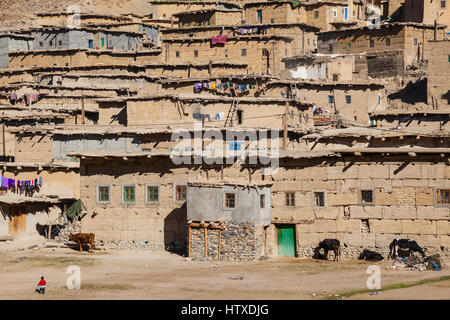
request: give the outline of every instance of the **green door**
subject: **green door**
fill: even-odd
[[[283,226],[277,226],[277,234],[278,252],[278,256],[295,256],[295,230],[294,226],[285,225]]]

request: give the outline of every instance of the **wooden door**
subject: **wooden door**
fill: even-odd
[[[16,235],[25,234],[26,232],[26,216],[25,209],[24,207],[16,206],[11,206],[9,212],[9,234],[12,235]]]
[[[280,225],[278,226],[277,227],[277,232],[278,256],[295,256],[295,226],[291,225]]]

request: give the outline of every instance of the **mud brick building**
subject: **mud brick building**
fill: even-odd
[[[382,24],[380,29],[358,28],[353,28],[337,31],[321,32],[318,37],[318,52],[328,54],[365,54],[367,58],[367,66],[369,74],[381,74],[385,77],[400,74],[408,67],[424,59],[428,59],[429,53],[426,41],[434,39],[434,26],[407,22],[409,23],[396,23]],[[439,39],[443,39],[443,26],[439,26],[437,34]]]
[[[449,39],[444,41],[430,41],[428,44],[430,48],[428,63],[428,74],[427,91],[428,103],[435,109],[444,109],[449,107],[450,103],[450,85],[449,87],[450,79],[450,43]]]
[[[0,33],[0,68],[8,68],[9,64],[9,53],[13,51],[22,50],[28,50],[33,49],[33,36],[24,34],[20,34]]]
[[[67,28],[47,27],[32,30],[35,38],[33,47],[37,50],[64,49],[87,49],[108,50],[127,51],[142,49],[142,43],[144,38],[143,33],[137,33],[126,31],[120,31],[104,29],[97,29],[83,28],[71,29]]]

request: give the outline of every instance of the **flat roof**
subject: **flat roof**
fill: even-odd
[[[235,8],[233,9],[212,8],[206,8],[208,9],[203,9],[191,11],[187,11],[173,14],[172,16],[183,16],[197,14],[212,12],[227,12],[225,13],[234,12],[242,12],[242,9]]]
[[[425,24],[421,23],[409,22],[392,22],[394,23],[390,23],[384,24],[385,23],[380,24],[381,29],[393,27],[409,27],[407,26],[419,28],[434,29],[434,25]],[[369,26],[365,26],[361,27],[356,27],[341,29],[342,30],[324,31],[320,32],[319,35],[325,34],[329,34],[350,33],[356,31],[374,31],[381,30],[379,29],[369,28]],[[440,25],[439,24],[438,29],[443,29],[447,27],[444,25]]]

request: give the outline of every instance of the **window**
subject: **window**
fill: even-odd
[[[175,200],[178,201],[186,201],[187,187],[186,185],[176,185],[175,188]]]
[[[90,39],[89,41],[88,39],[88,46],[91,50],[94,46],[94,40]]]
[[[325,192],[315,192],[313,193],[314,197],[314,206],[317,207],[325,207]]]
[[[135,204],[136,200],[136,195],[135,191],[136,187],[135,185],[122,185],[122,204]]]
[[[268,56],[269,54],[268,50],[266,49],[262,49],[262,56]]]
[[[450,55],[448,55],[448,61],[450,64]]]
[[[274,23],[274,19],[270,19],[270,23],[273,24]]]
[[[295,192],[286,192],[285,195],[286,196],[285,201],[286,201],[285,204],[286,207],[294,207],[295,205]]]
[[[339,79],[339,75],[337,74],[333,74],[333,81],[338,81]]]
[[[50,46],[53,46],[53,40],[50,40],[49,43]]]
[[[374,198],[374,189],[360,189],[359,192],[359,204],[362,205],[372,205],[375,203]]]
[[[225,196],[225,208],[235,209],[235,193],[226,193]]]
[[[316,10],[314,12],[314,19],[318,19],[319,17],[319,12],[320,11]]]
[[[97,203],[110,203],[110,186],[108,185],[97,185]]]
[[[241,110],[237,110],[237,124],[242,124],[243,122],[243,111]]]
[[[262,23],[262,10],[257,10],[257,21],[258,23]]]
[[[178,51],[176,51],[176,57],[179,58],[180,54],[180,52]]]
[[[338,12],[337,8],[333,8],[332,10],[332,14],[333,18],[337,18],[338,16]]]
[[[241,49],[241,56],[246,56],[246,49]]]
[[[436,200],[435,202],[436,206],[450,206],[450,187],[448,188],[444,188],[440,189],[440,188],[435,189],[436,194],[435,198]]]
[[[333,44],[329,44],[328,46],[328,50],[329,52],[333,52]]]
[[[374,39],[370,39],[369,42],[369,46],[370,48],[374,48]]]
[[[194,50],[194,57],[198,57],[198,50]]]
[[[39,46],[42,47],[43,47],[43,42],[39,42]]]
[[[60,46],[62,46],[62,41],[60,39],[58,42],[59,47]]]
[[[260,208],[265,208],[265,195],[263,194],[261,195],[260,196]]]
[[[442,0],[440,3],[441,7],[442,8],[446,8],[446,0]]]
[[[349,41],[347,44],[347,49],[351,49],[352,45],[351,41],[350,43]]]
[[[391,44],[390,38],[386,38],[386,46],[390,46]]]
[[[159,186],[157,185],[146,185],[146,203],[151,204],[158,204],[159,202]]]
[[[328,102],[331,104],[335,103],[334,102],[334,96],[333,95],[329,95],[328,98]]]
[[[347,95],[345,96],[346,104],[351,104],[351,95]]]

